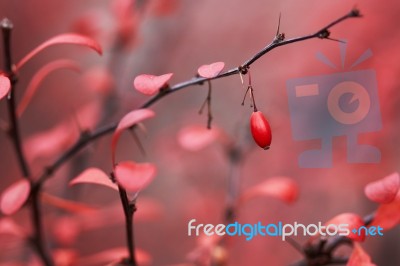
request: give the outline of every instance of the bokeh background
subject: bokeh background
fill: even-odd
[[[365,184],[399,170],[400,143],[398,139],[399,90],[398,17],[400,5],[397,1],[298,1],[228,0],[212,1],[162,0],[139,1],[132,27],[128,28],[132,38],[115,45],[115,30],[123,16],[118,10],[118,1],[69,1],[35,0],[14,1],[0,0],[0,17],[8,17],[14,23],[13,42],[13,57],[15,62],[43,41],[57,34],[72,31],[91,35],[103,45],[104,55],[100,57],[85,48],[62,46],[49,49],[31,61],[20,71],[17,95],[21,96],[34,73],[47,62],[61,58],[75,59],[81,66],[81,74],[66,70],[56,71],[44,81],[20,121],[22,134],[34,174],[39,175],[43,166],[52,162],[72,142],[67,136],[77,137],[80,127],[97,127],[117,119],[148,99],[134,90],[132,84],[134,77],[142,73],[161,74],[173,72],[172,84],[192,78],[200,65],[222,60],[228,69],[240,65],[273,39],[281,12],[281,30],[288,38],[312,33],[357,5],[364,18],[349,20],[333,28],[331,37],[348,41],[345,69],[333,69],[316,60],[315,54],[320,51],[340,67],[340,53],[338,42],[315,39],[278,48],[257,61],[250,69],[258,107],[269,119],[273,133],[272,148],[267,151],[260,150],[250,139],[248,122],[252,109],[241,104],[244,91],[237,75],[213,82],[213,124],[222,129],[246,152],[240,168],[242,190],[273,176],[289,176],[299,183],[300,195],[296,204],[287,205],[273,198],[264,198],[250,201],[239,210],[237,219],[241,222],[300,222],[305,224],[323,222],[340,213],[349,212],[365,215],[376,209],[377,205],[368,201],[363,192]],[[147,156],[142,155],[129,134],[124,135],[118,150],[118,160],[154,161],[159,170],[155,181],[140,195],[135,229],[137,246],[152,256],[152,265],[171,265],[187,262],[199,242],[197,238],[187,236],[187,222],[195,217],[199,222],[216,223],[222,222],[226,195],[226,181],[231,164],[218,143],[196,152],[190,152],[180,146],[177,139],[179,131],[186,126],[196,124],[206,125],[206,117],[197,115],[206,94],[206,87],[196,85],[167,97],[152,107],[158,116],[146,122],[147,134],[139,133]],[[376,71],[383,128],[379,132],[359,135],[360,142],[374,145],[380,149],[383,158],[378,164],[349,164],[346,160],[346,137],[334,137],[333,167],[325,169],[306,169],[298,167],[297,158],[302,151],[319,146],[318,141],[297,142],[292,139],[286,81],[292,78],[331,74],[343,71],[367,49],[372,49],[373,57],[359,65],[356,69],[372,69]],[[118,205],[118,194],[108,189],[91,185],[68,188],[68,181],[90,165],[111,172],[110,137],[104,137],[91,145],[58,171],[55,176],[46,186],[46,191],[60,197],[111,210],[105,217],[77,219],[75,215],[44,204],[47,235],[53,247],[76,249],[82,257],[114,247],[123,246],[125,242],[122,211]],[[229,247],[229,265],[286,265],[301,258],[300,254],[287,243],[275,238],[258,237],[249,242],[237,237]],[[386,232],[384,237],[369,238],[364,245],[377,265],[400,265],[398,247],[400,228]],[[0,186],[2,190],[19,178],[20,174],[11,142],[3,131],[0,135]],[[12,237],[1,236],[0,263],[13,259],[27,259],[31,250]],[[39,142],[55,143],[45,157],[34,153],[38,145],[31,139],[39,136]],[[29,211],[25,209],[12,217],[25,227],[29,227]],[[7,122],[7,109],[4,100],[0,105],[0,119]],[[299,244],[306,241],[306,237],[296,237]]]

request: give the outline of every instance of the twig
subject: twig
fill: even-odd
[[[19,165],[21,170],[24,177],[28,179],[30,178],[30,170],[23,152],[17,116],[16,112],[15,93],[15,86],[17,82],[17,78],[13,70],[13,67],[11,51],[11,36],[13,25],[10,20],[6,18],[1,21],[1,25],[3,36],[4,51],[5,69],[9,76],[11,83],[11,87],[7,103],[8,103],[9,119],[10,123],[9,130],[9,134],[12,139],[15,151],[16,151]]]
[[[276,41],[275,39],[265,47],[240,66],[222,73],[212,78],[197,77],[190,80],[179,83],[171,87],[167,90],[163,90],[158,94],[150,99],[138,108],[148,108],[166,96],[173,93],[190,86],[203,84],[206,81],[223,78],[237,74],[246,74],[250,66],[256,61],[264,55],[275,48],[293,43],[316,38],[324,39],[328,38],[330,34],[329,29],[335,25],[347,19],[361,16],[357,9],[353,9],[348,13],[319,30],[313,34],[286,40]],[[87,134],[84,139],[82,137],[74,144],[50,166],[46,168],[39,178],[39,182],[44,182],[62,165],[70,158],[91,142],[103,136],[112,133],[115,129],[118,123],[112,123]]]
[[[135,254],[134,235],[133,220],[133,216],[136,210],[136,205],[134,200],[133,203],[130,203],[127,194],[126,190],[121,186],[119,184],[118,188],[120,197],[124,212],[125,218],[126,233],[127,241],[127,246],[129,257],[127,263],[131,266],[137,266],[137,263]]]
[[[212,86],[210,80],[208,80],[208,92],[207,96],[200,109],[198,113],[201,114],[202,114],[205,107],[207,104],[207,129],[211,129],[211,125],[213,117],[212,118],[211,102]]]
[[[13,66],[11,48],[11,36],[13,25],[9,19],[5,18],[0,22],[3,35],[4,54],[5,64],[5,69],[11,81],[11,89],[8,98],[8,102],[9,120],[10,124],[9,129],[9,134],[12,140],[17,155],[19,166],[22,172],[23,177],[31,181],[31,186],[30,201],[32,220],[34,231],[31,241],[45,266],[53,266],[52,258],[47,251],[43,235],[39,198],[41,186],[40,184],[35,185],[31,179],[30,169],[23,151],[16,109],[15,94],[15,87],[17,82],[17,78],[13,70]]]
[[[314,243],[308,243],[302,248],[304,257],[303,259],[290,265],[292,266],[321,266],[335,264],[344,264],[348,262],[348,258],[339,257],[335,257],[334,253],[336,249],[343,245],[352,245],[354,241],[344,236],[335,236],[328,239],[324,238],[320,238]],[[370,225],[374,218],[374,213],[372,213],[363,217],[364,225],[366,226]]]

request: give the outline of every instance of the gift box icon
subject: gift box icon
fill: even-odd
[[[380,150],[373,146],[364,144],[358,144],[358,134],[379,131],[382,127],[375,71],[371,69],[361,70],[351,70],[372,55],[371,50],[367,50],[356,62],[352,64],[349,71],[317,76],[296,78],[286,81],[293,140],[302,141],[319,139],[321,143],[321,148],[317,150],[307,150],[299,155],[299,166],[305,168],[327,168],[332,166],[332,138],[336,136],[347,136],[347,162],[352,163],[379,163],[381,157]],[[337,68],[320,52],[316,57],[325,64]],[[342,70],[344,66],[346,46],[341,43]]]

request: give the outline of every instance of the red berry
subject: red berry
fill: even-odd
[[[272,134],[270,126],[268,122],[261,111],[256,111],[252,113],[250,121],[251,132],[253,137],[255,141],[261,148],[266,149],[264,150],[269,149],[271,142],[272,138]]]

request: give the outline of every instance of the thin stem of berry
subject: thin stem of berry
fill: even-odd
[[[210,129],[211,129],[211,125],[213,117],[212,118],[211,100],[212,90],[212,86],[210,80],[207,80],[208,86],[208,92],[207,96],[200,109],[198,113],[201,114],[202,114],[205,107],[207,104],[207,118],[208,116],[207,124],[207,128]]]

